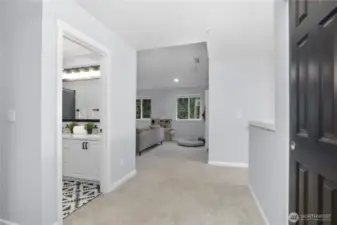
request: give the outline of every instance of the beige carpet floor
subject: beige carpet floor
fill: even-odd
[[[263,221],[247,186],[247,170],[218,167],[207,165],[207,151],[203,148],[187,148],[179,147],[174,143],[164,143],[163,145],[154,148],[137,157],[137,176],[112,193],[97,198],[71,215],[64,221],[64,225],[264,225]]]

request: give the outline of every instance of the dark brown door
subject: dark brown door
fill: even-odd
[[[296,224],[323,225],[337,225],[337,0],[292,0],[290,4],[290,58],[290,94],[291,98],[290,127],[290,193],[289,206],[290,212],[297,212],[300,217]]]

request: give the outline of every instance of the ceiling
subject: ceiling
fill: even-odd
[[[66,38],[64,38],[63,41],[63,60],[64,68],[72,68],[88,66],[94,65],[98,65],[100,60],[100,55],[85,47]]]
[[[149,49],[153,48],[186,44],[207,41],[209,35],[216,33],[238,32],[242,29],[242,25],[247,26],[252,31],[256,25],[255,19],[263,19],[263,15],[258,14],[255,9],[260,7],[265,2],[271,2],[275,0],[101,0],[97,1],[87,0],[76,0],[80,5],[109,28],[124,39],[137,50]]]
[[[155,57],[155,52],[161,54],[161,48],[195,43],[206,42],[208,55],[210,60],[225,58],[231,60],[241,60],[244,56],[259,53],[259,43],[270,40],[274,38],[270,28],[273,24],[272,18],[273,6],[272,2],[282,0],[99,0],[95,1],[89,0],[76,0],[78,4],[100,21],[108,28],[127,42],[137,50],[152,50],[148,52],[140,52],[138,56],[142,62],[138,74],[138,89],[159,88],[164,88],[176,86],[197,86],[207,83],[208,74],[203,76],[189,74],[194,54],[182,56],[178,62],[179,56]],[[178,75],[182,81],[178,84],[173,84],[172,79]]]
[[[205,42],[201,43],[178,46],[169,47],[147,50],[138,51],[137,56],[137,90],[152,89],[172,88],[193,87],[208,87],[208,63],[207,46]],[[178,83],[174,82],[175,77],[179,79]]]

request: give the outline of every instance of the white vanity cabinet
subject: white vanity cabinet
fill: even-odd
[[[63,176],[71,177],[76,178],[95,181],[100,181],[100,164],[101,142],[98,140],[92,140],[83,138],[81,139],[72,138],[68,137],[69,138],[63,138]]]

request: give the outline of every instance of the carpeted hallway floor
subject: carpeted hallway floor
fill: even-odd
[[[243,169],[234,169],[222,167],[207,166],[207,151],[203,148],[185,148],[179,147],[174,143],[164,143],[163,145],[154,148],[137,157],[137,176],[128,182],[124,186],[110,194],[102,195],[71,215],[64,221],[64,225],[264,225],[263,221],[247,186],[247,171]]]

